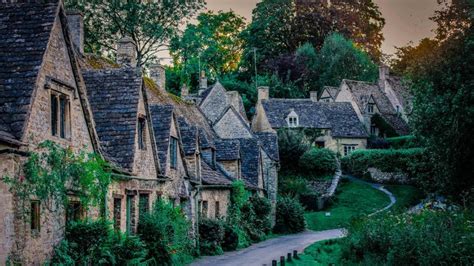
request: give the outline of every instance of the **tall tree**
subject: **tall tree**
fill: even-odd
[[[136,44],[137,58],[138,65],[143,65],[157,58],[156,53],[166,48],[168,42],[176,33],[179,27],[186,18],[190,18],[196,11],[204,7],[204,0],[198,0],[176,1],[172,0],[154,1],[138,1],[134,0],[124,1],[93,0],[89,1],[72,0],[66,0],[66,6],[69,8],[75,8],[81,10],[84,14],[85,36],[85,46],[86,51],[94,53],[113,53],[115,50],[115,42],[120,38],[126,36],[130,36]]]

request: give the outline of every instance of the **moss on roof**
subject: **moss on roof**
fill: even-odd
[[[86,54],[83,61],[83,67],[90,69],[98,70],[103,69],[120,68],[120,65],[115,62],[112,60],[98,55],[90,54]]]

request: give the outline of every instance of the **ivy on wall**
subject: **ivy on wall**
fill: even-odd
[[[394,128],[383,119],[379,114],[376,114],[372,116],[371,120],[371,124],[375,125],[379,130],[381,136],[390,137],[398,137],[399,135]]]

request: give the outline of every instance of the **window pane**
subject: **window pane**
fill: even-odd
[[[62,97],[59,98],[60,110],[59,114],[60,116],[60,136],[61,138],[65,138],[66,134],[65,135],[66,121],[66,99]]]
[[[32,201],[31,204],[31,209],[30,226],[32,231],[39,232],[40,230],[40,202],[38,201]]]
[[[114,202],[113,216],[114,228],[117,232],[118,231],[120,230],[121,222],[121,199],[115,197]]]
[[[139,213],[140,217],[145,214],[149,212],[149,194],[140,194],[139,199]]]
[[[51,94],[51,133],[54,137],[55,136],[57,135],[58,119],[58,107],[57,96],[53,94]]]

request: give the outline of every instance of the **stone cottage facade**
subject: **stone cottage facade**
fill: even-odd
[[[253,131],[260,135],[267,134],[275,134],[279,128],[308,128],[320,130],[322,136],[316,139],[315,145],[330,149],[343,155],[347,155],[355,149],[362,149],[366,148],[368,135],[365,130],[363,125],[359,120],[352,106],[348,103],[322,102],[318,102],[316,93],[311,93],[310,99],[285,99],[269,98],[269,87],[261,87],[258,91],[258,101],[256,107],[256,112],[252,122],[252,127]]]

